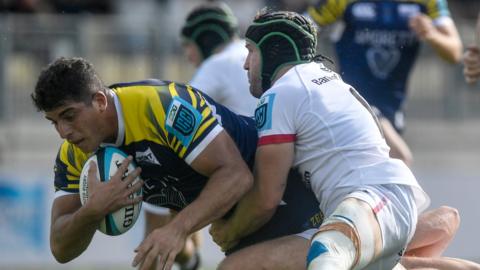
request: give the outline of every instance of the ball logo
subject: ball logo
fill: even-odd
[[[97,172],[96,179],[101,182],[105,183],[109,182],[112,176],[114,176],[128,155],[117,148],[113,147],[103,147],[98,150],[86,161],[81,171],[79,188],[81,203],[85,204],[88,199],[88,171],[92,161],[94,161],[97,168]],[[98,230],[108,235],[112,235],[113,236],[122,234],[130,229],[135,224],[140,212],[142,203],[140,202],[130,204],[110,213],[106,214],[104,218],[98,225]],[[128,166],[126,171],[122,173],[122,181],[135,170],[136,166],[132,161]],[[128,195],[130,199],[134,199],[142,195],[143,190],[141,188],[133,193]],[[141,180],[138,176],[129,186],[130,187]]]
[[[122,224],[124,228],[129,228],[132,224],[134,220],[134,205],[131,205],[124,208],[125,210],[125,214],[123,224]],[[133,195],[130,196],[133,197]]]

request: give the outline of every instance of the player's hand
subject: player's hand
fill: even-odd
[[[156,269],[164,270],[170,270],[174,264],[175,258],[177,255],[184,247],[188,234],[182,230],[170,224],[164,226],[156,229],[149,234],[135,250],[137,254],[132,262],[132,266],[135,267],[140,264],[140,270],[148,270],[156,261],[157,265]]]
[[[142,200],[142,196],[140,196],[133,198],[132,194],[138,191],[142,187],[143,183],[141,180],[134,184],[133,183],[136,178],[141,174],[141,167],[136,168],[133,172],[126,176],[125,176],[128,166],[132,159],[130,155],[128,158],[124,159],[121,165],[108,182],[100,182],[97,178],[97,165],[92,161],[89,168],[87,181],[88,189],[88,199],[85,205],[88,208],[96,215],[102,218],[107,214],[115,211],[123,207],[137,203]]]
[[[427,16],[423,14],[419,14],[409,19],[409,26],[415,33],[421,41],[427,41],[431,39],[432,35],[436,32],[436,29],[431,19]]]
[[[463,56],[464,69],[463,70],[464,76],[466,81],[471,84],[475,83],[480,77],[480,50],[477,46],[473,45],[468,47]]]
[[[220,246],[222,251],[225,252],[229,250],[235,246],[238,242],[238,241],[235,236],[234,238],[227,224],[227,221],[223,220],[224,219],[219,219],[212,223],[209,232],[211,235],[213,240],[216,244]]]

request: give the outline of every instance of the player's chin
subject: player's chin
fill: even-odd
[[[99,146],[98,144],[89,143],[87,140],[84,140],[76,144],[77,147],[81,149],[84,153],[90,153],[95,151]]]

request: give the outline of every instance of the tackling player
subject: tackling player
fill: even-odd
[[[269,250],[268,246],[282,246],[285,252],[276,256],[290,256],[290,263],[286,269],[392,269],[398,262],[415,230],[418,211],[425,209],[429,201],[409,169],[403,162],[389,157],[388,149],[375,116],[369,106],[353,88],[341,80],[340,76],[319,63],[315,63],[316,31],[311,21],[301,15],[291,12],[263,12],[256,17],[246,34],[249,53],[245,65],[248,72],[251,93],[260,99],[255,115],[259,139],[255,163],[255,186],[242,199],[232,217],[226,222],[213,224],[212,233],[221,246],[228,247],[237,239],[254,231],[270,218],[283,194],[288,168],[298,168],[302,175],[302,179],[315,193],[326,219],[316,232],[310,230],[311,245],[308,249],[308,240],[293,236],[288,236],[262,244],[265,250]],[[225,259],[220,269],[238,269],[240,261],[249,262],[247,252],[254,253],[248,248]],[[269,259],[257,268],[272,269]],[[304,251],[304,257],[292,258],[290,252],[297,255]],[[308,250],[307,263],[305,256]]]

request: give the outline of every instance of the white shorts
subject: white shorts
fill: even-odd
[[[331,215],[340,202],[348,198],[355,198],[366,202],[373,210],[379,223],[382,235],[382,241],[383,247],[381,253],[378,258],[363,269],[372,270],[380,270],[391,269],[398,263],[415,231],[418,213],[411,186],[388,184],[386,185],[377,185],[358,187],[351,187],[339,189],[343,196],[334,197],[337,198],[329,203],[329,209],[323,211]],[[316,229],[310,229],[296,235],[304,238],[310,240],[318,230]],[[337,196],[340,192],[335,192]]]
[[[382,250],[378,258],[363,269],[374,270],[392,269],[400,260],[404,252],[407,245],[413,236],[416,228],[418,215],[413,193],[411,186],[389,184],[387,185],[380,185],[363,187],[358,191],[348,194],[345,198],[353,197],[366,202],[373,210],[379,223],[382,235],[382,241],[383,245]]]

